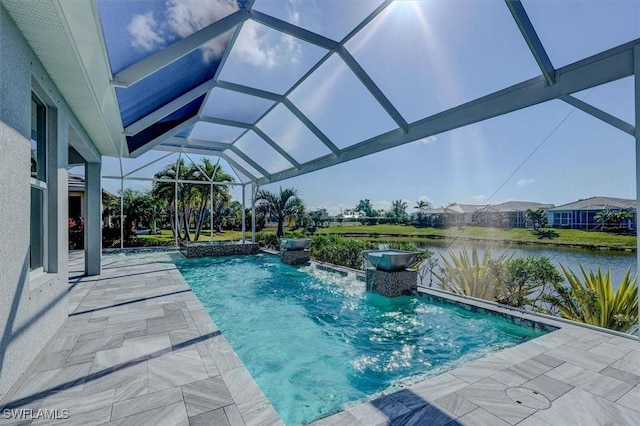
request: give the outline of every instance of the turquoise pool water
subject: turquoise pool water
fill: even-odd
[[[476,314],[457,307],[431,302],[422,297],[402,297],[393,300],[365,292],[364,284],[353,278],[316,270],[311,265],[297,268],[281,264],[275,255],[187,259],[176,261],[176,265],[272,404],[287,424],[304,424],[339,410],[346,403],[366,399],[377,393],[438,373],[462,363],[539,336],[545,332],[517,325],[497,316]]]

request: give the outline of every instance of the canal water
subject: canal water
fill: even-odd
[[[579,265],[583,266],[585,270],[594,269],[599,266],[605,271],[610,268],[615,288],[630,266],[633,275],[637,270],[636,252],[608,250],[590,250],[574,248],[514,245],[507,246],[477,242],[471,242],[429,241],[420,240],[412,243],[421,249],[427,249],[434,252],[434,257],[442,263],[441,255],[448,259],[448,248],[457,252],[466,247],[470,254],[472,246],[477,246],[479,256],[483,255],[488,246],[494,258],[505,252],[512,253],[514,257],[527,257],[531,256],[540,257],[547,256],[563,276],[560,265],[572,269],[582,279]],[[383,242],[382,247],[387,246]]]

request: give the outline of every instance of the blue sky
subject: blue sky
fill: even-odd
[[[635,198],[635,151],[632,137],[560,101],[553,101],[265,187],[275,191],[280,185],[297,187],[309,208],[326,207],[333,213],[355,206],[360,199],[369,198],[377,208],[388,208],[392,200],[403,199],[411,205],[424,198],[439,206],[455,202],[477,204],[521,200],[560,204],[596,195]],[[400,1],[387,9],[345,45],[405,119],[411,122],[541,74],[503,0],[477,0],[473,1]],[[633,0],[522,0],[555,68],[640,37],[640,2]],[[287,97],[341,149],[394,128],[395,124],[338,56],[333,55]],[[113,70],[118,70],[234,10],[235,6],[227,0],[216,0],[217,11],[201,17],[207,8],[203,1],[171,0],[164,2],[141,1],[107,14],[100,8]],[[218,78],[283,94],[327,51],[253,22],[246,23]],[[255,9],[338,40],[378,5],[374,0],[326,1],[294,0],[256,0]],[[282,105],[277,106],[256,124],[298,161],[303,162],[327,152],[325,147]],[[574,95],[628,122],[634,122],[633,79],[627,78]],[[216,88],[202,110],[208,115],[244,121],[254,120],[272,105],[264,101]],[[287,167],[287,161],[249,132],[236,144],[261,160],[269,172]],[[236,132],[201,124],[193,130],[192,137],[222,141],[234,136]],[[201,49],[203,63],[217,64],[222,39]],[[157,152],[124,161],[125,173],[163,154]],[[118,159],[104,158],[104,175],[119,175]],[[109,37],[109,28],[126,21],[127,30],[121,38]],[[150,176],[167,163],[168,159],[137,174]],[[105,189],[116,191],[120,182],[104,180]],[[339,19],[332,19],[332,12],[342,7]],[[130,185],[141,190],[146,186],[134,181]],[[99,0],[99,7],[109,3]]]

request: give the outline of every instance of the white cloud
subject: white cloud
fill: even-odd
[[[228,15],[238,9],[237,3],[233,0],[212,0],[208,1],[196,0],[167,0],[167,6],[162,23],[158,23],[151,12],[134,15],[127,29],[132,37],[132,46],[147,51],[151,51],[170,43],[177,38],[183,38]],[[204,61],[208,63],[221,57],[232,33],[231,31],[216,38],[201,46]]]
[[[289,63],[297,63],[302,52],[300,43],[294,38],[285,34],[275,36],[280,39],[273,40],[273,35],[269,35],[269,31],[263,26],[252,21],[248,21],[244,25],[241,33],[234,45],[234,54],[238,55],[238,58],[244,62],[259,67],[269,69],[273,68],[277,65],[281,65]]]
[[[480,194],[476,195],[473,195],[471,198],[476,202],[481,202],[487,199],[487,196],[485,195]]]
[[[523,186],[532,184],[536,181],[534,179],[530,178],[522,178],[517,181],[517,185],[519,186]]]
[[[438,140],[436,136],[434,135],[419,140],[416,142],[420,145],[429,145],[434,143]]]
[[[132,18],[130,23],[126,28],[133,38],[132,45],[135,47],[145,51],[155,50],[164,44],[164,40],[158,33],[159,28],[157,22],[153,16],[152,12],[147,12],[149,13],[134,15]]]

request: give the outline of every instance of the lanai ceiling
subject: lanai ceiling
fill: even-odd
[[[633,136],[635,126],[577,99],[570,94],[633,75],[640,62],[633,49],[640,41],[640,2],[630,0],[604,1],[485,0],[457,1],[435,0],[409,1],[349,0],[102,0],[9,0],[3,2],[102,154],[134,158],[153,149],[220,156],[250,181],[263,184],[296,176],[553,99],[565,101]],[[572,8],[573,22],[559,20],[558,8]]]

